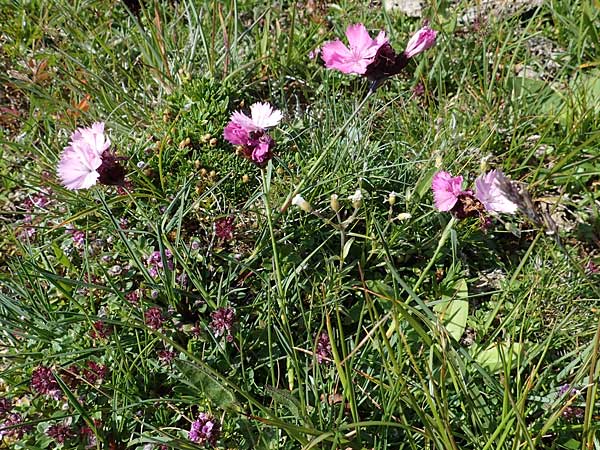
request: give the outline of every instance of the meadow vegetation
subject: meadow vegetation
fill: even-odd
[[[327,69],[316,49],[344,35],[347,25],[363,23],[373,36],[382,29],[399,53],[424,22],[387,11],[376,2],[361,1],[149,0],[1,0],[0,5],[0,331],[0,448],[189,449],[207,447],[235,449],[599,449],[600,295],[600,9],[594,0],[547,0],[541,7],[506,17],[483,15],[470,22],[462,17],[473,2],[431,1],[424,16],[437,35],[435,46],[409,59],[403,71],[372,89],[364,77]],[[124,181],[68,190],[56,170],[75,129],[103,122],[115,163],[124,169]],[[494,168],[503,171],[518,196],[516,214],[483,212],[463,215],[436,209],[431,183],[442,170],[464,178],[462,189],[474,189],[476,178]],[[268,156],[258,161],[223,137],[232,113],[266,101],[284,115],[268,132]]]

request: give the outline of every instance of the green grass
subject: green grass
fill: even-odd
[[[588,263],[600,264],[598,248],[600,90],[598,60],[600,14],[593,1],[549,1],[531,14],[485,20],[474,28],[456,22],[470,5],[466,1],[454,8],[435,1],[426,15],[439,32],[436,46],[413,60],[403,74],[388,81],[367,99],[367,81],[325,69],[306,55],[318,45],[341,36],[347,24],[362,21],[370,30],[387,29],[391,44],[399,50],[421,23],[356,1],[269,4],[252,1],[153,1],[133,15],[119,2],[11,1],[0,7],[0,61],[5,95],[20,113],[0,115],[0,227],[1,393],[33,428],[18,442],[5,437],[0,448],[61,448],[45,433],[50,425],[67,421],[76,431],[87,424],[97,436],[96,448],[144,448],[149,443],[176,449],[198,448],[186,438],[191,422],[204,410],[223,424],[218,448],[295,449],[598,449],[599,276]],[[440,168],[464,176],[469,185],[487,167],[499,168],[526,186],[541,211],[552,217],[558,232],[553,234],[521,215],[500,217],[486,233],[475,219],[458,221],[434,209],[430,188],[433,175]],[[115,151],[126,158],[127,191],[101,186],[75,193],[62,188],[54,175],[58,157],[75,127],[105,120]],[[239,157],[221,135],[232,111],[266,100],[285,112],[285,120],[274,132],[276,156],[263,171]],[[34,392],[30,387],[33,370],[40,365],[51,367],[63,392],[59,402]],[[230,342],[210,329],[211,313],[221,307],[234,307],[237,321]],[[67,384],[67,373],[85,369],[90,360],[108,366],[103,382]],[[43,192],[51,201],[30,214],[36,233],[27,240],[24,201]],[[152,277],[146,260],[154,250],[166,257],[169,250],[174,264]],[[226,241],[215,237],[214,221],[234,217],[234,238]],[[143,313],[157,305],[168,319],[159,331],[148,327]],[[531,38],[552,42],[554,64],[531,48]],[[317,341],[324,332],[332,342],[329,360],[317,362]],[[314,208],[310,215],[288,204],[298,191]],[[113,332],[105,339],[92,339],[93,324],[101,319]],[[165,364],[157,355],[160,350],[174,350],[178,357]],[[67,225],[85,233],[84,244],[76,245]],[[359,209],[347,198],[360,188],[364,197]],[[336,214],[330,207],[331,194],[338,194],[341,210]],[[82,440],[74,437],[62,448],[85,448]],[[138,304],[126,300],[132,290],[142,293]],[[523,66],[543,74],[541,78],[524,75]],[[565,383],[581,392],[558,394]],[[412,93],[419,82],[425,88],[422,97]]]

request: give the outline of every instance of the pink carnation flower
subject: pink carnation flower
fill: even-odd
[[[424,26],[413,35],[407,44],[404,54],[408,58],[415,56],[430,48],[435,44],[436,40],[437,32],[427,26]]]
[[[380,32],[375,39],[371,38],[365,26],[361,23],[347,26],[346,34],[349,44],[349,48],[338,39],[324,44],[321,48],[321,56],[327,68],[336,69],[344,73],[349,74],[354,73],[362,75],[367,71],[367,68],[374,60],[380,47],[388,42],[384,31]]]
[[[99,177],[98,169],[102,163],[101,156],[95,150],[84,144],[77,144],[71,141],[71,145],[66,147],[61,155],[60,161],[58,166],[57,173],[63,185],[69,190],[86,189],[91,187],[96,184]]]
[[[496,212],[512,214],[516,213],[518,209],[518,205],[509,199],[503,187],[510,184],[510,181],[501,171],[493,170],[485,174],[480,175],[475,182],[476,190],[475,197],[484,205],[485,209],[492,212]]]
[[[236,125],[238,129],[241,129],[248,133],[255,131],[263,131],[267,129],[278,125],[282,118],[282,114],[280,110],[274,108],[268,103],[254,103],[250,108],[251,113],[250,117],[240,111],[237,111],[233,113],[230,119],[230,123],[228,126],[232,124]],[[242,144],[233,144],[236,145],[244,145]],[[224,137],[229,140],[227,136]]]
[[[266,133],[266,129],[273,127],[279,124],[282,118],[282,111],[275,109],[268,103],[255,103],[250,108],[250,117],[239,110],[232,114],[230,121],[224,129],[223,135],[226,140],[234,145],[242,146],[242,152],[244,156],[258,165],[264,165],[272,156],[272,150],[275,144],[274,140]]]
[[[118,162],[119,158],[115,156],[109,150],[111,143],[110,139],[104,134],[104,122],[98,122],[87,128],[78,128],[71,136],[69,144],[61,154],[57,170],[57,174],[63,186],[70,190],[86,189],[92,187],[99,181],[104,184],[121,184],[124,177],[124,171]]]
[[[432,181],[432,187],[435,205],[439,211],[450,211],[456,204],[459,198],[459,195],[463,194],[462,186],[463,178],[462,176],[453,177],[449,172],[441,171],[435,174]]]

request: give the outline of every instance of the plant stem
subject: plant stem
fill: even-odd
[[[275,235],[274,234],[273,223],[269,199],[269,184],[267,184],[267,178],[264,169],[261,169],[261,175],[263,191],[262,197],[263,199],[270,236],[273,255],[273,263],[275,271],[278,294],[280,306],[282,309],[282,318],[285,317],[284,302],[284,294],[282,278],[280,265]],[[285,319],[284,323],[288,323]]]

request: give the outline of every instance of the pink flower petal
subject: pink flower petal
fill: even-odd
[[[334,69],[347,73],[365,74],[368,65],[372,63],[380,47],[388,42],[384,31],[380,32],[374,41],[371,37],[363,24],[356,24],[347,26],[346,35],[350,44],[348,49],[339,39],[325,44],[321,47],[322,53],[322,58],[327,68]]]
[[[248,133],[245,128],[242,127],[235,122],[230,122],[224,129],[223,134],[225,139],[233,145],[248,145],[249,137]]]
[[[282,118],[282,113],[279,109],[275,109],[268,103],[254,103],[250,108],[251,112],[252,122],[256,128],[263,130],[268,128],[273,127],[278,125]]]
[[[436,40],[437,32],[427,26],[424,26],[413,35],[407,44],[407,46],[404,53],[408,59],[430,48],[435,44]]]
[[[463,180],[462,176],[453,177],[449,172],[441,171],[435,174],[432,181],[432,187],[435,205],[439,211],[450,211],[455,205],[458,200],[458,196],[462,193],[462,184]]]
[[[518,205],[508,198],[502,187],[504,185],[511,182],[501,171],[493,170],[485,174],[480,175],[475,181],[476,189],[475,197],[481,202],[488,211],[512,214],[516,213],[518,209]]]
[[[247,115],[240,111],[235,111],[231,116],[230,121],[235,124],[244,129],[248,132],[254,131],[257,129],[254,124],[251,118],[247,116]]]
[[[101,158],[96,151],[85,146],[78,145],[74,145],[65,148],[63,152],[57,169],[57,173],[63,185],[69,190],[86,189],[96,184],[99,174],[97,170],[100,166],[102,162]]]

